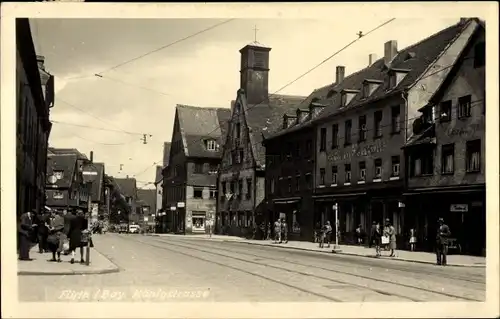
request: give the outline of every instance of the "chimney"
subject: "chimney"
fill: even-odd
[[[40,55],[37,55],[36,58],[37,58],[38,68],[43,69],[41,70],[45,70],[44,61],[45,61],[45,57]]]
[[[126,175],[126,179],[130,178],[129,177],[129,175]]]
[[[389,65],[390,63],[397,54],[398,53],[397,48],[397,41],[395,40],[391,40],[387,42],[386,42],[384,46],[384,61],[386,65]]]
[[[93,163],[93,151],[90,151],[90,162]]]
[[[369,62],[368,66],[370,66],[377,60],[377,56],[374,54],[369,54]]]
[[[336,79],[335,83],[338,84],[344,80],[345,72],[345,66],[337,66],[336,69]]]

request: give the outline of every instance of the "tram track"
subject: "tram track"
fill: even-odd
[[[390,292],[385,289],[379,289],[370,287],[366,284],[356,283],[346,280],[335,279],[282,266],[273,265],[262,261],[263,260],[273,261],[274,259],[263,256],[255,255],[252,257],[261,258],[253,260],[229,255],[214,251],[214,248],[197,244],[191,244],[174,240],[148,239],[148,241],[144,241],[127,238],[150,246],[180,254],[242,272],[274,282],[307,293],[332,301],[340,302],[344,301],[337,298],[327,296],[293,285],[282,282],[266,276],[232,266],[225,263],[208,259],[189,253],[189,251],[195,251],[214,256],[217,256],[245,263],[274,269],[337,284],[346,285],[373,292],[378,294],[395,297],[410,301],[416,302],[427,301],[429,298],[423,300],[418,298],[412,297],[410,293],[404,293]],[[443,296],[457,300],[476,301],[483,301],[478,299],[448,293],[399,283],[392,282],[371,277],[345,272],[314,266],[304,265],[286,260],[281,260],[285,262],[304,267],[309,267],[332,274],[340,274],[353,277],[359,279],[370,281],[383,285],[401,287],[421,293]],[[248,256],[246,253],[231,251],[225,248],[224,251],[239,255]],[[183,249],[182,252],[172,247]],[[199,247],[208,248],[213,250],[202,249]],[[162,245],[155,245],[152,241]]]

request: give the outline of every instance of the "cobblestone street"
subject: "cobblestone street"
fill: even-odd
[[[30,276],[19,276],[19,301],[195,301],[215,301],[226,302],[249,301],[263,302],[278,301],[331,301],[335,302],[388,301],[483,301],[485,297],[485,268],[451,267],[443,268],[432,265],[303,251],[251,245],[235,242],[210,241],[203,238],[169,237],[152,237],[148,236],[107,234],[95,238],[96,249],[120,268],[120,272],[100,275]]]

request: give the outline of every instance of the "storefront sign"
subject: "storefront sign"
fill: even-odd
[[[479,124],[471,124],[466,127],[462,128],[451,128],[447,130],[447,135],[451,137],[455,136],[464,137],[470,137],[475,135],[476,131],[478,131],[480,127],[479,128]]]
[[[468,212],[468,205],[466,204],[453,204],[451,205],[450,206],[450,211],[453,212]]]
[[[175,211],[176,209],[176,207],[175,206],[171,206],[170,209],[171,211]]]
[[[177,205],[178,208],[184,208],[185,207],[185,203],[183,202],[178,202]]]
[[[334,162],[344,160],[350,160],[351,158],[364,157],[368,157],[381,152],[386,148],[387,144],[384,140],[378,140],[370,144],[363,146],[359,146],[359,144],[353,144],[350,149],[335,150],[328,154],[327,161]]]

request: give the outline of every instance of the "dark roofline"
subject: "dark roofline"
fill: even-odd
[[[209,110],[213,111],[220,110],[231,110],[230,108],[226,107],[207,107],[197,106],[182,104],[176,104],[176,107],[183,108],[188,108],[200,110]]]

